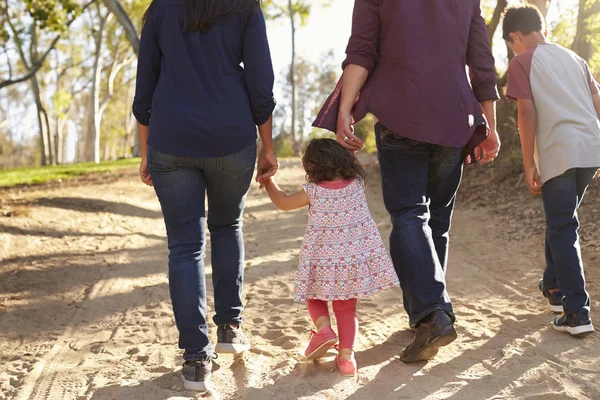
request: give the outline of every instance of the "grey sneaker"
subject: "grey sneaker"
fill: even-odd
[[[217,344],[214,350],[218,353],[237,354],[249,350],[251,347],[250,343],[248,339],[241,328],[240,326],[236,327],[229,325],[219,325],[217,333]]]
[[[208,383],[210,379],[212,370],[212,360],[204,360],[202,361],[186,361],[183,366],[181,374],[181,378],[183,382],[183,386],[185,390],[192,391],[204,392],[208,391]]]

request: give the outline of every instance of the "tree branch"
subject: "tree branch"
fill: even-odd
[[[48,48],[39,60],[31,60],[32,65],[30,66],[26,65],[28,71],[22,76],[18,78],[14,79],[8,78],[10,79],[0,82],[0,89],[15,84],[19,83],[24,82],[30,79],[40,70],[49,54],[52,52],[61,38],[61,35],[57,35],[53,40]],[[9,25],[15,33],[14,26],[10,20],[10,16],[8,14],[8,7],[6,7],[6,12]],[[91,0],[81,8],[83,10],[87,9],[90,5],[94,4],[98,0]],[[70,20],[66,23],[67,29],[75,21],[77,17],[75,17]],[[20,39],[16,38],[14,39],[18,41]]]
[[[507,0],[498,0],[493,16],[488,26],[488,38],[490,45],[492,45],[493,39],[499,24],[500,20],[505,9],[507,5]]]

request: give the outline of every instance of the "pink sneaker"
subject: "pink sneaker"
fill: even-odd
[[[356,361],[353,356],[351,360],[342,360],[338,354],[336,357],[336,363],[340,372],[342,376],[347,377],[352,377],[356,376],[357,370],[357,366]]]
[[[311,330],[311,334],[309,344],[305,352],[305,356],[307,360],[312,360],[317,359],[325,355],[329,349],[333,347],[337,341],[337,336],[330,326],[326,326],[328,327],[324,327],[318,332]]]

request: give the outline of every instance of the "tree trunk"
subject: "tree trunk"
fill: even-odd
[[[589,62],[593,53],[593,46],[590,40],[591,34],[589,28],[588,19],[596,10],[586,4],[589,2],[585,0],[579,0],[579,5],[576,34],[572,46],[572,50],[574,51],[587,62]]]
[[[88,133],[86,143],[86,157],[87,161],[98,163],[100,162],[100,137],[101,133],[100,100],[102,65],[102,50],[105,27],[111,14],[101,15],[100,7],[98,7],[98,13],[100,18],[100,22],[95,40],[95,49],[94,62],[92,70],[92,82],[90,108],[90,114],[88,120]]]
[[[293,5],[292,0],[288,0],[289,13],[291,25],[291,42],[292,52],[290,68],[291,98],[291,110],[291,131],[290,131],[295,154],[298,152],[298,142],[296,134],[296,83],[295,78],[296,70],[295,72],[296,51],[295,32],[296,34],[294,15]]]
[[[41,165],[44,166],[50,164],[50,159],[48,137],[47,126],[44,121],[43,104],[42,106],[38,83],[36,78],[34,74],[30,81],[35,103],[37,110],[37,114],[36,112],[38,122],[40,139],[40,145]]]
[[[488,25],[488,38],[490,45],[492,45],[494,36],[497,30],[500,21],[504,11],[507,5],[507,0],[498,0],[492,19]]]
[[[35,74],[32,78],[33,87],[35,87],[34,92],[36,99],[36,103],[40,117],[44,126],[44,130],[46,137],[47,152],[48,156],[46,160],[48,164],[56,165],[54,137],[51,127],[50,120],[46,109],[43,104],[41,93],[41,87]],[[30,56],[31,64],[35,64],[39,58],[37,49],[38,43],[38,36],[36,24],[31,24]]]
[[[525,0],[530,4],[535,5],[540,11],[545,19],[547,17],[548,11],[551,1],[552,0]]]
[[[135,26],[123,8],[118,0],[102,0],[107,9],[113,14],[114,14],[117,20],[124,30],[127,38],[136,54],[137,56],[139,53],[140,40]]]

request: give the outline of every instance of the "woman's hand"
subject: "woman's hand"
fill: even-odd
[[[139,170],[139,174],[141,179],[143,183],[151,187],[153,186],[152,179],[149,172],[147,163],[147,159],[146,157],[142,157],[142,158]]]
[[[363,147],[363,143],[359,138],[354,135],[353,126],[352,127],[353,119],[351,113],[346,113],[340,112],[338,116],[336,135],[337,140],[342,146],[351,151],[355,152],[359,150]]]
[[[279,165],[277,158],[273,150],[267,151],[262,148],[259,154],[257,165],[257,176],[256,181],[260,183],[262,188],[262,183],[267,181],[273,177],[276,173],[278,171]]]

